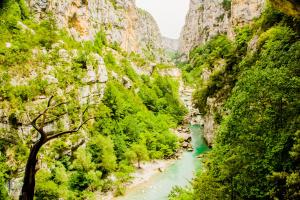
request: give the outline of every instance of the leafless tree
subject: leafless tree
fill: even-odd
[[[62,114],[57,114],[54,118],[52,114],[51,118],[49,112],[54,110],[64,105],[68,104],[68,102],[52,103],[54,97],[52,96],[48,99],[47,107],[31,121],[30,119],[30,125],[37,131],[39,135],[38,140],[34,142],[33,146],[31,147],[29,156],[27,160],[25,171],[24,180],[22,189],[21,194],[19,200],[33,200],[34,196],[35,180],[35,175],[37,171],[36,169],[36,165],[38,161],[37,155],[42,146],[48,142],[61,136],[78,132],[91,118],[84,120],[84,115],[88,109],[88,105],[84,110],[81,115],[80,124],[74,128],[70,128],[70,130],[63,131],[59,131],[55,132],[56,131],[46,132],[44,129],[47,124],[55,122],[61,118]]]

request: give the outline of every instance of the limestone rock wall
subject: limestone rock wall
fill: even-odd
[[[235,27],[244,25],[250,23],[263,12],[265,0],[195,0],[190,0],[190,8],[186,18],[186,23],[181,33],[179,41],[179,52],[183,54],[186,59],[190,51],[195,47],[204,43],[213,37],[219,34],[227,34],[230,38],[234,39],[234,31]],[[216,94],[215,96],[207,99],[207,113],[203,116],[204,124],[204,136],[210,146],[213,145],[215,131],[218,127],[218,123],[216,121],[216,114],[221,112],[220,108],[222,107],[224,100],[222,95]],[[212,71],[204,71],[202,74],[202,79],[207,80],[212,73]],[[215,70],[219,68],[218,66],[214,66]]]
[[[136,49],[138,53],[150,53],[154,54],[156,58],[160,59],[160,58],[163,54],[162,49],[164,48],[162,44],[162,37],[158,26],[155,20],[151,15],[151,14],[146,11],[141,9],[137,9],[137,20],[135,26],[135,37],[132,38],[137,40],[138,41],[138,45]],[[159,54],[160,52],[158,51],[162,51],[161,55]]]
[[[250,23],[256,18],[259,17],[263,10],[265,6],[266,1],[264,0],[232,0],[231,9],[231,19],[230,29],[228,33],[229,36],[233,37],[234,35],[234,27],[239,26],[241,26]]]
[[[178,39],[173,39],[165,37],[162,37],[162,42],[164,49],[168,50],[166,51],[170,51],[174,52],[178,51],[179,41]]]
[[[231,2],[228,0],[190,0],[190,8],[188,13],[186,17],[186,23],[181,33],[179,41],[179,51],[184,54],[188,54],[189,51],[196,46],[204,43],[213,37],[219,34],[228,34],[229,37],[234,37],[234,29],[236,26],[240,26],[250,22],[255,18],[259,16],[264,8],[265,0],[231,0]]]
[[[141,12],[136,6],[134,0],[27,0],[28,4],[38,20],[44,18],[48,13],[52,13],[60,28],[67,28],[74,38],[81,40],[92,40],[101,29],[104,29],[109,40],[118,42],[122,48],[128,51],[141,52],[150,42],[154,49],[161,49],[161,38],[158,26],[150,14],[145,11]]]

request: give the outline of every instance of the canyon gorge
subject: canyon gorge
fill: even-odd
[[[123,199],[171,200],[220,199],[299,199],[300,180],[299,149],[299,118],[300,4],[293,0],[190,0],[184,26],[178,39],[171,39],[161,34],[158,24],[149,12],[138,7],[135,0],[3,0],[0,7],[0,199]]]

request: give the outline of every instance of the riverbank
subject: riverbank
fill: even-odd
[[[149,162],[143,162],[139,170],[136,165],[136,171],[131,174],[132,180],[125,184],[126,191],[124,196],[118,197],[114,197],[112,192],[108,193],[103,197],[97,199],[108,200],[120,200],[125,199],[127,195],[133,191],[137,190],[151,183],[154,177],[163,176],[165,171],[170,169],[171,166],[176,165],[175,163],[179,162],[180,164],[181,159],[191,162],[192,159],[190,158],[192,153],[187,154],[187,152],[182,149],[193,149],[191,143],[192,136],[189,126],[197,123],[201,123],[198,118],[199,114],[195,108],[193,108],[192,101],[192,97],[193,89],[184,85],[183,82],[180,82],[179,93],[180,98],[182,102],[189,111],[184,120],[183,125],[176,128],[176,129],[172,130],[178,137],[183,139],[182,147],[176,154],[175,159],[163,160],[157,160]],[[191,171],[191,174],[185,174],[186,176],[185,178],[190,178],[193,176]],[[184,174],[185,173],[182,172],[178,174]],[[190,164],[193,165],[193,163]],[[184,181],[181,182],[184,183]]]
[[[136,186],[142,183],[147,181],[153,176],[164,171],[172,164],[177,160],[174,159],[171,159],[167,160],[156,160],[151,162],[147,162],[142,164],[140,169],[137,169],[135,173],[132,174],[133,179],[127,187],[128,189]]]
[[[141,165],[141,169],[137,169],[135,173],[132,174],[133,178],[133,179],[130,183],[126,188],[129,189],[134,187],[149,180],[149,179],[155,175],[164,171],[178,159],[170,159],[168,160],[158,160],[150,162],[146,162]],[[183,83],[181,81],[179,90],[180,98],[185,106],[188,110],[189,112],[186,117],[186,121],[183,126],[177,127],[177,129],[172,131],[178,136],[178,137],[190,142],[191,138],[191,136],[189,128],[189,124],[192,124],[194,118],[197,113],[193,107],[192,104],[192,97],[193,89],[189,87],[185,87]],[[184,152],[181,148],[176,154],[176,158],[180,158]]]
[[[145,184],[148,181],[153,177],[163,172],[169,167],[177,160],[175,159],[170,159],[168,160],[156,160],[149,162],[145,162],[141,164],[141,168],[137,168],[135,172],[130,176],[132,176],[132,180],[125,184],[126,190],[126,191],[136,187],[141,184]],[[113,196],[113,192],[110,192],[98,199],[105,200],[116,200],[121,198],[123,197],[115,197]]]
[[[175,160],[168,165],[166,167],[163,172],[159,173],[155,173],[150,176],[146,181],[141,182],[134,186],[126,189],[126,193],[124,196],[111,199],[118,200],[167,200],[170,193],[172,189],[176,186],[183,187],[187,186],[194,177],[196,172],[201,168],[201,163],[199,160],[199,155],[204,153],[210,149],[208,147],[201,136],[202,128],[200,125],[193,125],[189,127],[192,132],[192,144],[194,148],[194,152],[189,152],[185,151],[181,154],[180,158]]]

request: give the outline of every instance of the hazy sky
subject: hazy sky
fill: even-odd
[[[179,38],[180,33],[185,21],[185,17],[187,13],[189,5],[190,0],[136,0],[136,2],[137,6],[149,12],[150,12],[157,22],[160,28],[160,30],[163,36],[166,36],[174,39]]]

